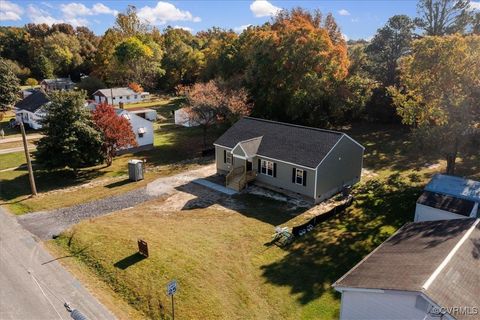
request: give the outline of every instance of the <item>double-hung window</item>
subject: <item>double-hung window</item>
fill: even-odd
[[[229,152],[227,152],[226,155],[226,163],[228,164],[232,164],[232,154]]]
[[[274,163],[270,161],[266,160],[261,160],[261,173],[265,175],[272,176],[273,178],[274,174]]]
[[[304,170],[302,169],[298,169],[297,167],[295,175],[295,183],[298,184],[303,185],[304,179]]]

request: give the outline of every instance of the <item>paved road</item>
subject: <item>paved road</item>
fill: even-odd
[[[22,137],[21,136],[17,136],[15,137],[0,139],[0,144],[5,143],[13,142],[22,141]],[[42,134],[38,133],[33,133],[31,134],[27,134],[27,140],[38,139],[42,138],[43,136]]]
[[[22,228],[17,222],[15,217],[8,214],[0,207],[0,319],[32,320],[55,319],[71,319],[62,302],[57,298],[64,299],[90,319],[114,319],[113,315],[102,305],[69,273],[37,242],[30,233]]]
[[[23,144],[22,146],[18,147],[2,149],[0,149],[0,154],[6,154],[18,152],[23,152],[24,150]],[[36,150],[36,146],[35,145],[29,144],[28,146],[29,152]]]

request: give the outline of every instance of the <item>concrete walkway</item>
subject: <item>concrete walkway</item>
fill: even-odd
[[[225,194],[230,195],[230,196],[238,193],[238,192],[232,189],[230,189],[221,185],[217,184],[205,179],[196,179],[192,181],[192,182],[206,187],[211,189]]]
[[[45,250],[41,243],[37,242],[30,233],[21,227],[13,216],[5,212],[0,207],[0,319],[4,320],[17,319],[36,319],[40,320],[61,319],[72,319],[62,304],[66,301],[90,319],[116,319],[113,315],[101,304],[68,272]]]

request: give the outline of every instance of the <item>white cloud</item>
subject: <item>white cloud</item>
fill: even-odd
[[[148,6],[142,7],[138,12],[138,16],[142,19],[152,24],[160,25],[165,24],[171,21],[188,21],[199,22],[201,21],[200,17],[195,17],[188,11],[181,10],[176,7],[172,4],[164,1],[159,1],[154,8]]]
[[[470,1],[470,8],[474,10],[480,10],[480,2],[476,2],[472,1],[471,3]]]
[[[93,14],[111,14],[115,16],[118,14],[118,11],[110,8],[101,3],[97,3],[93,5],[92,10]]]
[[[108,7],[101,3],[97,3],[92,6],[92,8],[89,8],[81,3],[77,3],[73,2],[71,3],[61,5],[61,10],[65,18],[69,19],[82,16],[87,16],[103,14],[108,14],[117,15],[119,12]]]
[[[347,40],[348,42],[349,38],[346,34],[342,33],[342,36],[346,42]]]
[[[176,25],[172,28],[177,29],[181,29],[191,32],[189,33],[193,33],[193,29],[189,27],[177,25]]]
[[[234,28],[233,30],[238,33],[241,33],[242,32],[249,27],[253,25],[251,24],[244,24],[246,25],[242,25]]]
[[[273,5],[269,1],[265,0],[255,0],[255,1],[251,3],[250,8],[255,17],[261,17],[274,16],[279,13],[282,9]]]
[[[337,12],[342,16],[349,16],[350,14],[350,12],[345,9],[342,9]]]
[[[40,24],[44,23],[48,25],[49,25],[66,22],[64,20],[53,18],[48,12],[33,5],[29,5],[27,9],[27,13],[31,21],[32,22],[36,24]]]
[[[360,21],[360,19],[358,18],[353,18],[352,17],[351,22],[356,23]]]
[[[21,19],[21,15],[23,14],[23,9],[19,6],[9,1],[4,1],[2,0],[0,7],[0,21],[16,21]]]

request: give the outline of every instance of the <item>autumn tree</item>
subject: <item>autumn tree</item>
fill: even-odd
[[[18,99],[17,93],[20,90],[19,85],[19,80],[14,73],[9,67],[9,65],[4,59],[0,58],[0,118],[3,119],[4,113],[12,108],[15,103]]]
[[[137,83],[136,82],[132,82],[128,84],[128,87],[134,91],[134,92],[139,93],[143,92],[144,91],[142,87]]]
[[[107,165],[110,166],[118,150],[131,147],[136,147],[137,145],[136,139],[129,120],[122,116],[117,115],[113,106],[105,104],[99,104],[92,113],[93,115],[93,120],[97,129],[101,132],[102,138],[102,148],[101,146],[102,153]]]
[[[243,89],[235,90],[231,90],[221,89],[215,81],[212,80],[207,83],[197,83],[190,87],[185,87],[181,88],[180,93],[186,96],[187,106],[186,111],[188,115],[188,122],[201,125],[203,130],[203,139],[204,147],[207,147],[206,137],[207,137],[207,129],[221,120],[233,123],[241,117],[250,114],[252,107],[248,100],[247,92]]]
[[[470,150],[471,142],[479,142],[480,123],[480,61],[477,56],[480,51],[480,36],[467,36],[453,35],[440,37],[426,37],[413,43],[412,53],[403,59],[400,68],[400,86],[388,88],[398,112],[404,123],[412,126],[418,141],[421,145],[422,150],[429,150],[434,153],[438,153],[447,159],[447,174],[455,174],[455,164],[459,151],[466,155]],[[478,154],[478,146],[472,150]]]
[[[32,88],[38,85],[38,81],[34,78],[28,78],[27,80],[26,78],[25,85],[32,87]]]
[[[42,133],[45,135],[39,141],[36,154],[36,161],[40,163],[47,169],[63,168],[68,167],[74,169],[75,173],[80,168],[94,165],[103,161],[103,155],[101,149],[102,143],[101,134],[96,128],[90,113],[84,106],[85,100],[85,91],[55,91],[49,93],[50,103],[45,105],[45,115],[42,120]]]
[[[319,11],[312,13],[299,9],[295,9],[291,11],[283,11],[276,16],[272,23],[250,30],[248,39],[243,39],[246,43],[246,84],[255,102],[254,114],[272,119],[315,125],[327,125],[338,120],[342,117],[342,112],[338,112],[336,100],[338,84],[346,78],[348,73],[348,66],[347,47],[338,27],[330,15],[324,22]]]
[[[419,0],[417,7],[419,17],[415,19],[415,22],[418,27],[424,30],[425,35],[434,36],[441,36],[446,34],[463,33],[465,32],[468,25],[472,23],[473,17],[473,12],[470,6],[470,0]]]
[[[199,76],[204,62],[204,56],[200,49],[201,49],[200,41],[188,31],[181,29],[168,27],[164,32],[163,37],[164,55],[162,61],[162,67],[165,71],[164,76],[160,79],[160,84],[163,89],[172,90],[178,85],[189,85],[195,82]]]

